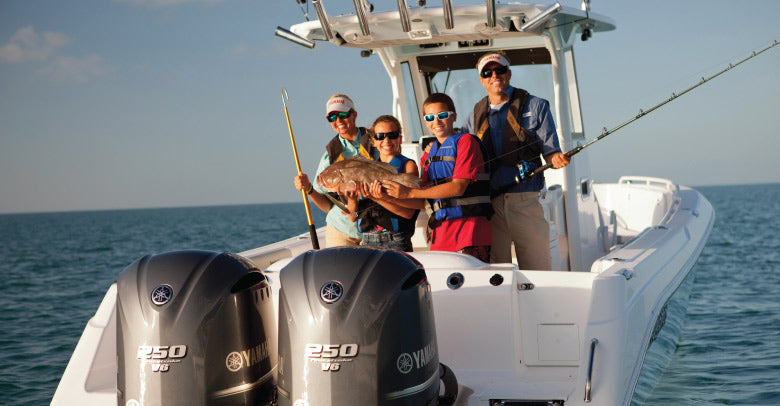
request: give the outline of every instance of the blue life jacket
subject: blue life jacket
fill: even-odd
[[[479,172],[475,182],[471,182],[461,196],[442,199],[428,199],[434,214],[430,217],[429,226],[436,228],[442,221],[468,217],[476,217],[483,216],[489,219],[493,213],[490,197],[490,189],[488,163],[488,158],[484,147],[481,142],[476,136],[464,133],[449,136],[441,145],[438,141],[433,142],[425,165],[429,184],[436,185],[448,182],[452,180],[457,154],[457,144],[462,136],[470,136],[479,143],[480,148],[486,168]]]
[[[413,233],[419,210],[415,211],[414,215],[409,219],[391,212],[379,204],[369,199],[363,199],[359,202],[358,209],[359,213],[358,226],[361,232],[370,232],[377,226],[381,227],[389,231],[398,232],[406,232]],[[394,157],[389,163],[396,168],[398,173],[404,173],[406,164],[411,159],[399,154]]]

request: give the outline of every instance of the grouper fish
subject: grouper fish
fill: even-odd
[[[356,189],[359,182],[364,182],[370,184],[377,180],[391,180],[411,188],[419,188],[420,179],[413,174],[403,173],[399,174],[393,166],[387,163],[379,162],[367,159],[362,156],[355,156],[335,163],[329,166],[318,175],[316,180],[317,184],[328,189],[331,192],[343,193],[347,191],[351,191]]]

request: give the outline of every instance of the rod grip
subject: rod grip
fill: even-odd
[[[314,224],[309,224],[309,228],[310,236],[312,243],[313,249],[318,250],[320,249],[319,243],[315,226]]]

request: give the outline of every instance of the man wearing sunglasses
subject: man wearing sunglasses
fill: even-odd
[[[326,104],[326,120],[336,134],[326,146],[326,151],[319,163],[315,178],[326,168],[336,162],[359,154],[371,160],[377,154],[375,149],[372,145],[372,140],[365,128],[356,126],[357,113],[354,107],[354,103],[347,95],[337,94],[330,97]],[[329,192],[325,188],[312,185],[306,173],[301,173],[294,178],[294,184],[297,190],[305,190],[315,204],[326,213],[326,247],[359,245],[362,239],[362,235],[353,221],[324,195]]]
[[[548,101],[529,94],[525,90],[512,87],[509,83],[512,75],[508,58],[502,52],[489,52],[478,59],[477,68],[480,82],[487,91],[487,96],[477,103],[463,126],[464,131],[476,134],[483,142],[491,159],[491,191],[493,208],[495,213],[491,219],[491,230],[493,241],[491,253],[491,262],[511,262],[510,246],[513,241],[519,269],[551,270],[549,238],[549,227],[539,200],[541,190],[546,186],[542,173],[520,184],[515,182],[519,164],[528,163],[532,168],[542,166],[542,156],[556,168],[565,167],[570,161],[561,151]]]

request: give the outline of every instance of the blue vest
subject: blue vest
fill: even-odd
[[[416,220],[419,211],[416,211],[410,220],[391,212],[379,204],[369,199],[363,199],[359,202],[358,211],[360,212],[358,220],[358,226],[361,232],[368,232],[374,229],[375,226],[379,226],[389,231],[398,232],[414,232]],[[412,159],[399,154],[394,157],[389,163],[396,169],[398,173],[404,173],[406,163]],[[376,161],[380,161],[377,157]]]
[[[469,217],[483,216],[489,219],[493,213],[490,197],[489,171],[483,171],[478,173],[476,181],[469,184],[462,196],[456,197],[428,200],[435,214],[430,217],[429,225],[433,228],[439,225],[441,221]],[[436,185],[451,181],[454,170],[457,153],[457,146],[461,136],[471,136],[479,143],[485,165],[488,165],[487,153],[477,137],[466,133],[462,133],[450,136],[441,144],[437,141],[432,144],[426,163],[429,184]]]

